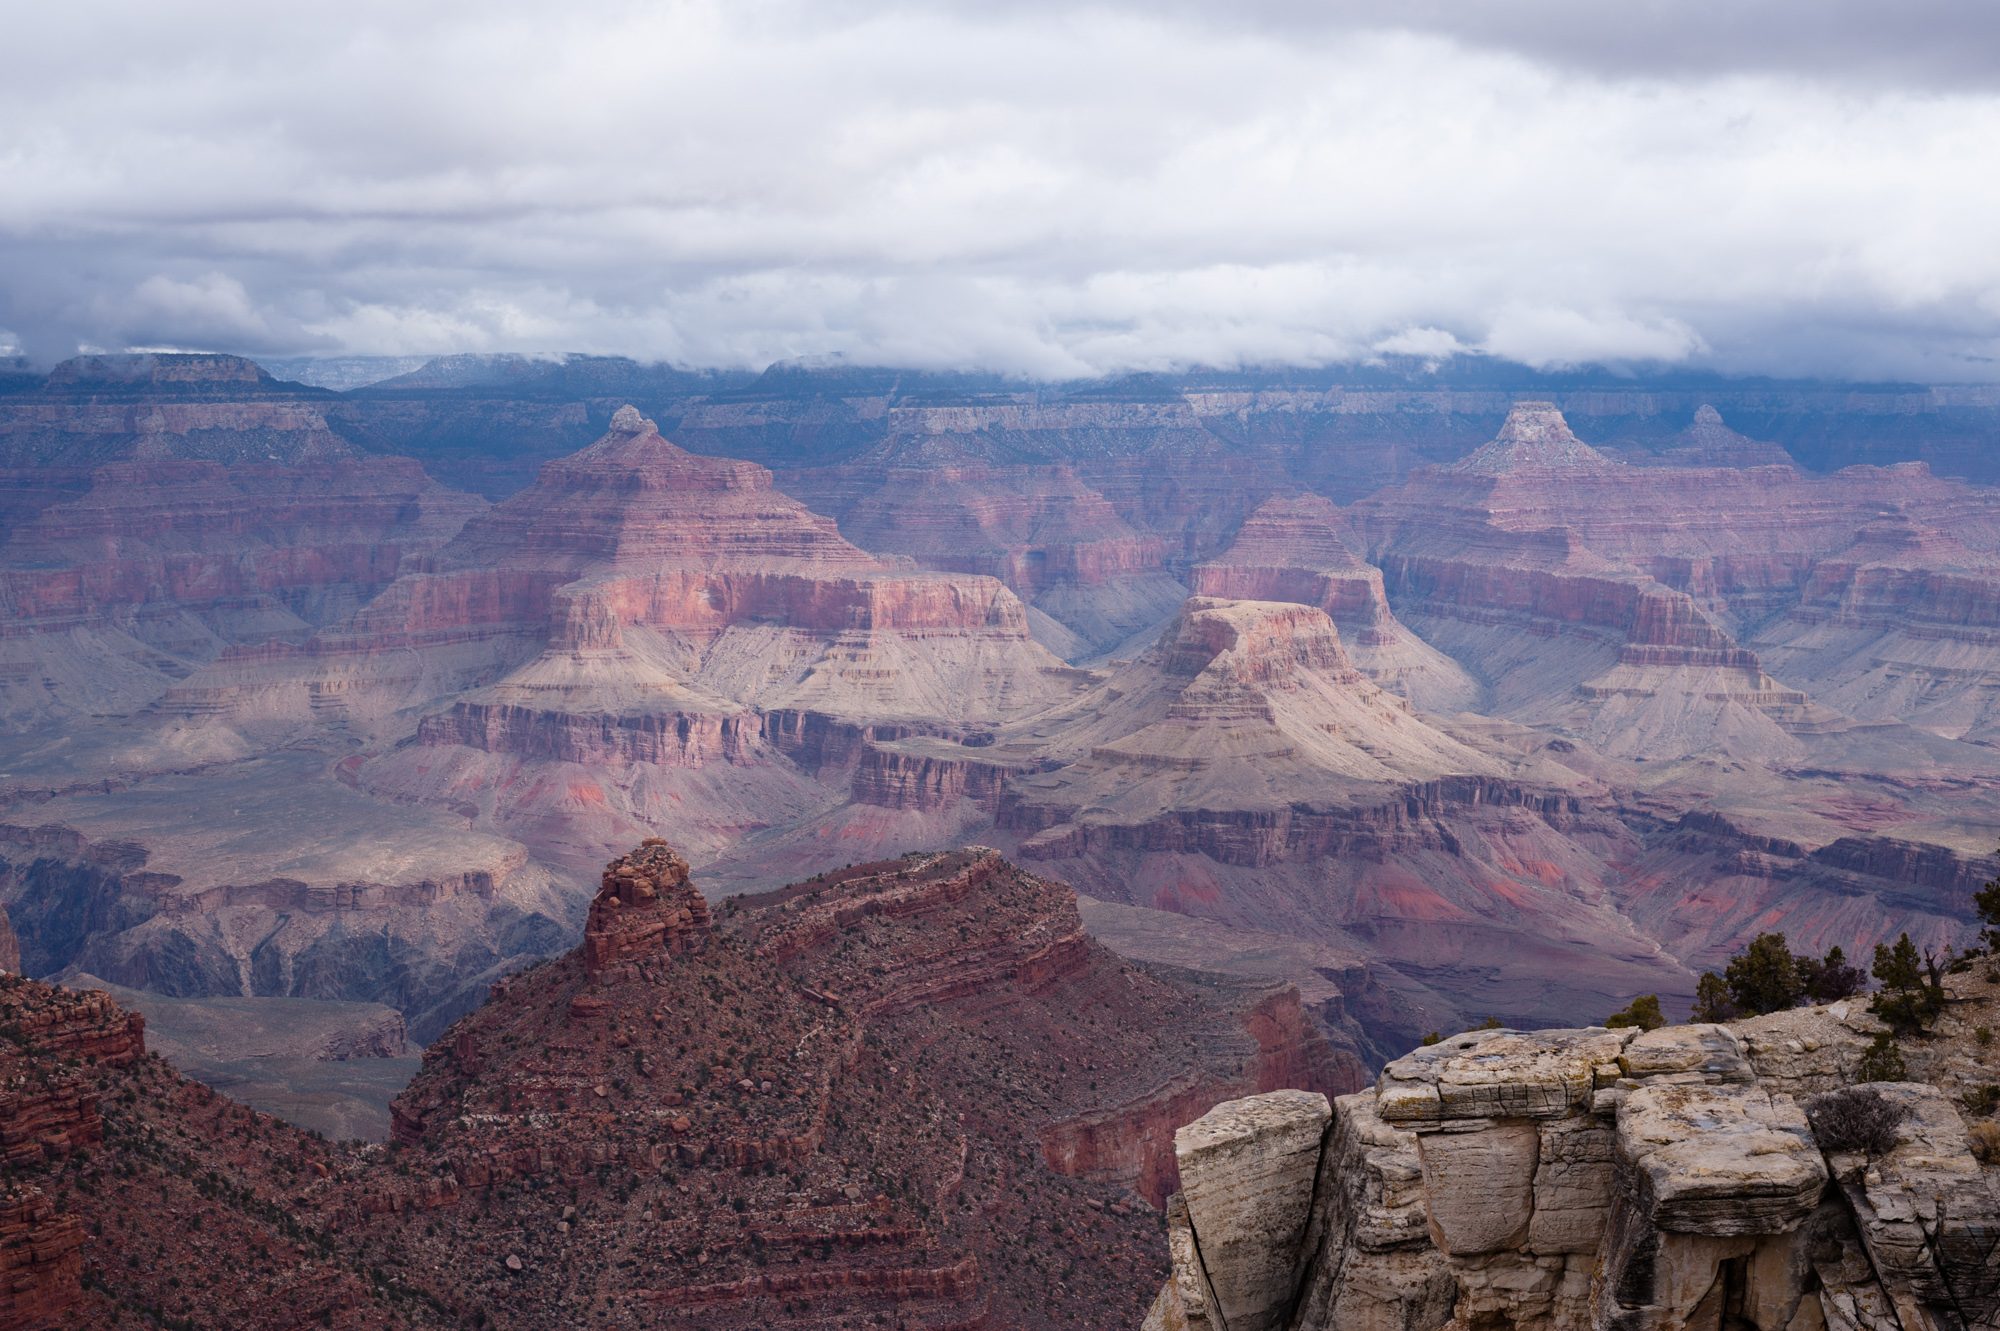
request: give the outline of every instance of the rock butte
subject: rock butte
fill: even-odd
[[[1406,1331],[1784,1328],[1956,1331],[2000,1325],[2000,1179],[1974,1161],[1964,1124],[1939,1087],[1911,1082],[1874,1088],[1904,1115],[1887,1150],[1868,1156],[1837,1138],[1816,1137],[1805,1092],[1848,1083],[1864,1037],[1834,1022],[1835,1039],[1759,1038],[1726,1026],[1467,1032],[1389,1063],[1374,1090],[1334,1099],[1279,1091],[1218,1106],[1177,1136],[1183,1191],[1169,1203],[1171,1274],[1143,1322],[1146,1331],[1281,1327],[1297,1331]]]

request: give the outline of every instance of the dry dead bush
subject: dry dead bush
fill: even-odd
[[[1884,1154],[1895,1146],[1899,1127],[1908,1115],[1908,1108],[1885,1097],[1871,1085],[1842,1089],[1815,1096],[1807,1103],[1807,1112],[1814,1134],[1822,1149],[1831,1152],[1858,1150],[1872,1156]]]

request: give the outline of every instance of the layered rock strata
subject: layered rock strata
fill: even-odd
[[[17,495],[17,507],[0,529],[0,726],[30,728],[56,717],[133,711],[232,645],[300,639],[345,617],[396,578],[405,563],[437,549],[484,503],[435,484],[411,459],[363,454],[331,431],[322,412],[331,395],[278,384],[253,364],[231,356],[161,356],[80,358],[61,366],[37,392],[10,396],[0,408],[0,491]]]
[[[1205,1122],[1237,1125],[1234,1161],[1217,1180],[1199,1174],[1208,1129],[1195,1124],[1182,1144],[1184,1177],[1240,1202],[1201,1209],[1191,1190],[1177,1209],[1187,1233],[1169,1232],[1174,1271],[1146,1319],[1148,1329],[1237,1327],[1225,1290],[1260,1290],[1250,1322],[1305,1331],[1506,1327],[1527,1330],[1867,1327],[1880,1331],[1968,1331],[2000,1325],[2000,1185],[1972,1156],[1963,1123],[1935,1087],[1906,1083],[1879,1088],[1894,1120],[1889,1139],[1863,1153],[1821,1118],[1825,1100],[1803,1104],[1786,1089],[1798,1071],[1780,1058],[1764,1076],[1758,1046],[1728,1027],[1699,1025],[1656,1030],[1478,1031],[1456,1036],[1389,1064],[1375,1090],[1334,1100],[1330,1122],[1304,1102],[1264,1096],[1217,1108]],[[1306,1169],[1295,1166],[1299,1136],[1312,1142]]]

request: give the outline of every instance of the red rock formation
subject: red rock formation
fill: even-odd
[[[652,838],[637,850],[606,867],[598,894],[592,902],[582,944],[584,970],[595,977],[615,967],[628,966],[658,956],[675,956],[700,949],[708,939],[710,927],[708,904],[690,880],[687,862],[672,851],[664,840]]]
[[[0,1327],[10,1331],[130,1327],[135,1309],[151,1310],[148,1320],[199,1326],[281,1328],[443,1327],[457,1322],[382,1267],[364,1280],[350,1242],[324,1230],[324,1192],[356,1159],[180,1077],[144,1053],[140,1021],[97,991],[76,992],[9,977],[0,980],[0,1084],[10,1088],[0,1111]]]
[[[85,1235],[81,1218],[59,1211],[38,1189],[16,1186],[0,1194],[0,1331],[36,1331],[65,1324],[81,1297]]]
[[[876,1316],[914,1327],[990,1325],[1099,1326],[1108,1306],[1141,1313],[1127,1270],[1159,1222],[1126,1188],[1171,1175],[1171,1115],[1263,1082],[1347,1085],[1359,1069],[1341,1071],[1288,990],[1204,991],[1122,965],[1084,935],[1070,894],[978,849],[864,865],[725,906],[701,949],[671,955],[659,942],[600,968],[595,928],[580,952],[509,980],[433,1049],[395,1111],[403,1159],[424,1162],[405,1176],[375,1174],[346,1199],[372,1250],[404,1252],[414,1268],[442,1270],[454,1303],[482,1306],[499,1326],[545,1326],[554,1308],[587,1296],[614,1317],[680,1314],[717,1328],[760,1325],[778,1313],[811,1325],[846,1325]],[[594,918],[619,920],[689,891],[682,862],[661,844],[612,864]],[[596,1267],[584,1254],[629,1252],[641,1276]]]

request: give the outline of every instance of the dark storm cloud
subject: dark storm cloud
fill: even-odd
[[[1224,26],[1252,24],[1297,34],[1362,29],[1398,29],[1443,36],[1465,45],[1515,52],[1568,70],[1606,77],[1686,78],[1745,73],[1782,73],[1813,80],[1899,85],[1920,90],[2000,87],[2000,6],[1965,0],[1618,0],[1249,0],[1223,5],[1198,0],[1153,0],[1153,10]]]
[[[2000,121],[1987,7],[1814,4],[1262,4],[1255,7],[718,3],[598,5],[581,14],[513,0],[272,10],[228,0],[188,0],[173,7],[84,3],[17,16],[0,51],[0,337],[48,359],[84,346],[189,345],[272,353],[591,349],[725,365],[812,354],[1058,376],[1197,363],[1306,363],[1473,348],[1539,365],[1590,360],[1713,364],[1729,369],[1988,379],[2000,350],[2000,204],[1991,167]]]

